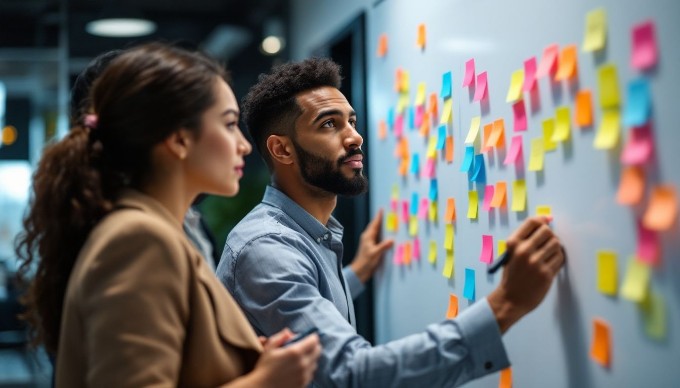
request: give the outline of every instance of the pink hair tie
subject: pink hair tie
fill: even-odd
[[[92,129],[96,129],[98,124],[98,119],[97,115],[93,114],[86,114],[84,118],[84,125],[89,128]]]

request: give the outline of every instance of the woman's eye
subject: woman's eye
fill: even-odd
[[[226,123],[226,127],[231,130],[237,128],[238,124],[238,122],[233,121],[235,122],[230,122]]]

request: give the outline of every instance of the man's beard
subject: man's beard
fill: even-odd
[[[346,196],[355,196],[366,192],[368,187],[368,182],[366,177],[362,175],[362,169],[354,169],[354,176],[350,178],[345,177],[341,170],[344,161],[351,156],[364,153],[359,148],[355,148],[336,161],[332,161],[307,151],[300,146],[294,139],[292,143],[297,153],[303,180],[309,184],[330,193]]]

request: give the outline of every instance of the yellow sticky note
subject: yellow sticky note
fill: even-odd
[[[591,345],[591,350],[590,354],[592,359],[605,367],[609,367],[610,362],[611,344],[611,332],[608,323],[602,319],[596,318],[593,321],[593,339]]]
[[[619,106],[620,102],[620,97],[616,65],[612,64],[602,65],[598,71],[598,84],[600,100],[600,104],[602,108],[613,108]]]
[[[430,222],[435,222],[437,219],[438,212],[438,208],[437,201],[430,201],[429,205],[428,214],[428,218]]]
[[[576,107],[575,112],[575,121],[578,126],[583,127],[587,127],[591,125],[593,121],[592,102],[591,94],[590,90],[585,89],[578,92],[575,98],[575,103]]]
[[[436,263],[437,253],[437,242],[434,240],[430,240],[429,247],[428,257],[428,261],[433,264]]]
[[[646,297],[648,292],[651,273],[649,265],[633,257],[629,261],[626,273],[621,290],[621,296],[631,301],[638,302],[642,302]]]
[[[531,140],[531,145],[530,158],[528,168],[529,171],[542,171],[544,163],[544,148],[543,150],[544,142],[544,138],[535,138]]]
[[[412,214],[409,218],[409,235],[413,237],[417,235],[418,233],[418,221],[417,216],[413,215]]]
[[[617,292],[617,281],[618,277],[617,262],[617,256],[616,252],[607,250],[601,250],[597,252],[597,286],[599,291],[607,295],[615,296]]]
[[[426,95],[426,84],[422,82],[418,84],[418,87],[416,96],[414,104],[416,106],[420,106],[424,104],[425,103]]]
[[[555,80],[560,81],[574,78],[578,74],[577,67],[577,49],[576,45],[567,45],[561,50],[559,57],[558,71],[555,75]]]
[[[458,314],[458,300],[457,296],[451,293],[449,296],[449,302],[447,311],[446,316],[447,319],[451,319],[455,318]]]
[[[612,149],[618,142],[621,130],[620,127],[620,113],[618,109],[613,108],[604,110],[601,122],[593,144],[596,149]]]
[[[543,121],[542,124],[544,144],[544,151],[554,151],[557,147],[557,142],[554,142],[552,139],[554,132],[554,119],[550,118]]]
[[[389,212],[387,215],[386,229],[391,232],[393,232],[397,231],[398,227],[398,217],[396,213],[394,212]]]
[[[452,276],[454,272],[454,254],[453,250],[449,251],[448,250],[444,252],[446,252],[445,261],[444,267],[442,272],[443,276],[450,279]]]
[[[401,92],[407,94],[407,97],[410,89],[410,74],[408,71],[404,70],[402,71],[401,80],[401,86],[400,88]]]
[[[445,229],[445,235],[443,247],[447,250],[453,250],[454,246],[454,229],[452,224],[446,224]]]
[[[645,331],[649,337],[660,341],[666,337],[666,320],[667,322],[665,302],[662,295],[650,290],[649,295],[639,306],[643,314],[642,314],[645,327]]]
[[[653,188],[648,206],[643,217],[643,225],[650,230],[661,231],[665,231],[669,230],[677,218],[678,208],[678,202],[674,186],[670,185],[659,185]]]
[[[536,208],[536,215],[541,216],[551,216],[552,213],[551,208],[551,207],[547,205],[537,205]]]
[[[480,116],[474,116],[471,120],[470,128],[465,140],[465,144],[475,144],[475,149],[479,149],[478,145],[479,143],[478,139],[479,139],[478,133],[480,128],[481,118]]]
[[[436,136],[430,136],[428,140],[427,155],[428,158],[436,158],[437,154],[437,140],[438,140]]]
[[[406,108],[409,104],[409,97],[408,93],[401,93],[399,99],[398,98],[397,108],[397,112],[401,114],[402,113],[403,113]]]
[[[551,140],[555,142],[562,142],[568,140],[570,136],[570,111],[568,106],[563,106],[556,109],[555,125],[555,129]]]
[[[497,247],[498,245],[497,253],[497,257],[501,256],[501,255],[507,251],[507,244],[506,240],[498,240],[498,242]]]
[[[445,124],[451,121],[452,119],[452,105],[453,99],[449,98],[444,101],[443,109],[442,107],[442,113],[440,121],[440,124]]]
[[[585,31],[583,44],[582,48],[584,52],[598,51],[604,48],[606,37],[606,30],[607,26],[606,21],[606,14],[604,8],[599,8],[589,12],[586,16]]]
[[[526,184],[524,179],[520,179],[513,182],[513,190],[512,197],[513,195],[511,210],[518,212],[526,210]]]
[[[469,205],[468,209],[467,216],[470,219],[475,219],[477,218],[478,208],[478,195],[477,191],[469,191],[468,195],[469,201]]]
[[[511,81],[506,98],[506,102],[514,102],[522,98],[522,88],[524,81],[524,72],[523,68],[518,70],[514,71],[511,77]]]
[[[424,49],[426,45],[426,25],[423,23],[418,25],[417,40],[417,47]]]

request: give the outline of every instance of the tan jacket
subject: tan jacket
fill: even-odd
[[[180,225],[161,204],[140,192],[126,191],[118,203],[119,209],[111,213],[94,228],[80,253],[70,278],[65,299],[56,367],[56,387],[130,387],[153,386],[213,387],[228,382],[252,369],[262,349],[255,333],[237,304],[210,270],[201,256],[187,240]]]

